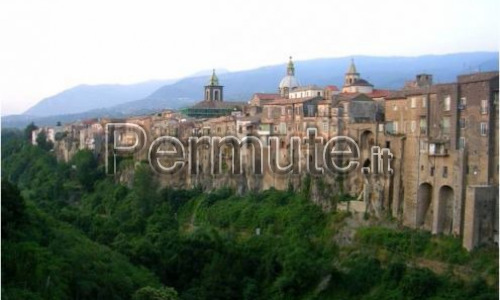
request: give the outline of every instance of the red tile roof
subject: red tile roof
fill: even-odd
[[[375,89],[371,92],[373,93],[365,94],[368,96],[372,98],[377,98],[386,97],[390,95],[392,91],[388,90],[381,90]]]
[[[331,91],[339,91],[338,87],[334,85],[329,85],[324,88]]]
[[[281,97],[280,94],[272,93],[255,93],[254,96],[262,100],[272,100],[277,99]]]

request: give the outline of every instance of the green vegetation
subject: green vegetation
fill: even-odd
[[[136,164],[133,183],[130,187],[116,183],[113,177],[105,176],[94,156],[88,150],[77,153],[69,163],[57,162],[52,153],[28,144],[22,132],[6,132],[2,136],[2,296],[8,299],[302,299],[498,299],[498,255],[495,250],[481,249],[472,253],[465,252],[454,237],[434,237],[427,233],[405,229],[390,229],[383,226],[358,228],[354,241],[349,245],[340,247],[334,243],[334,238],[349,217],[348,213],[326,213],[307,199],[312,179],[308,178],[301,192],[270,190],[240,195],[226,188],[207,193],[198,188],[187,190],[161,189],[147,165]],[[441,272],[433,263],[446,267]],[[133,165],[127,160],[127,168]]]

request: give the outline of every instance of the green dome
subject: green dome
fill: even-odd
[[[215,69],[213,69],[213,72],[210,78],[209,83],[210,86],[217,86],[219,85],[219,81],[218,78],[215,73]]]

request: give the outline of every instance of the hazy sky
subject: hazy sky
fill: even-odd
[[[483,50],[499,51],[499,0],[444,1],[436,0],[401,1],[359,1],[355,0],[295,1],[256,0],[208,1],[179,0],[175,1],[127,1],[9,0],[1,0],[0,5],[0,97],[3,115],[23,112],[43,98],[79,84],[116,83],[131,83],[154,79],[179,78],[205,69],[226,68],[233,71],[286,62],[291,54],[296,60],[364,54],[369,55],[400,55],[409,56]]]

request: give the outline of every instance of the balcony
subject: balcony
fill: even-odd
[[[449,147],[449,142],[430,142],[429,145],[429,150],[428,154],[429,156],[433,156],[444,157],[449,155],[448,151]]]

